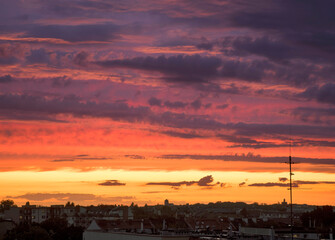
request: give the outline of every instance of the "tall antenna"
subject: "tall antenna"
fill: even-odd
[[[291,236],[291,240],[293,240],[293,210],[292,189],[292,175],[295,175],[292,172],[292,164],[294,164],[294,162],[292,162],[291,154],[292,150],[291,151],[292,146],[291,129],[290,127],[290,137],[289,154],[289,162],[285,162],[288,164],[289,164],[290,183],[289,187],[290,193],[290,218]]]
[[[290,217],[291,233],[291,239],[293,240],[293,211],[292,194],[292,174],[293,176],[292,170],[292,166],[291,168],[292,162],[291,155],[289,156],[289,160],[290,176]]]

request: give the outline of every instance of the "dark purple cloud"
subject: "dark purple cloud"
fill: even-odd
[[[302,93],[298,96],[304,97],[308,99],[314,99],[318,101],[319,102],[324,103],[335,104],[335,83],[327,83],[319,87],[315,86],[312,86],[308,88]]]
[[[103,24],[99,25],[97,24],[93,25],[78,25],[74,26],[68,25],[44,25],[46,26],[41,25],[33,26],[24,33],[21,37],[51,38],[61,39],[67,41],[71,42],[92,41],[107,41],[112,40],[118,38],[118,34],[120,29],[117,25],[111,24]]]
[[[221,105],[217,105],[216,108],[219,109],[225,109],[230,105],[228,104],[223,104]]]
[[[220,182],[214,183],[213,184],[214,180],[211,174],[202,178],[198,181],[190,181],[172,182],[150,182],[145,185],[151,185],[166,186],[170,186],[174,188],[178,188],[184,185],[187,186],[197,185],[201,187],[212,187],[216,185],[220,185],[221,184]]]
[[[231,37],[226,37],[221,44],[216,44],[221,48],[223,53],[233,56],[240,56],[244,57],[249,56],[255,56],[265,58],[273,62],[285,65],[295,60],[302,59],[306,59],[310,61],[322,62],[323,63],[334,59],[334,57],[321,49],[317,50],[308,44],[297,44],[293,36],[291,40],[288,36],[280,36],[273,34],[273,37],[265,36],[255,37],[251,36]],[[316,33],[320,35],[320,39],[335,38],[332,34],[326,36],[326,34],[323,35]],[[306,34],[306,38],[311,38],[310,34]],[[320,41],[319,48],[323,47]],[[331,52],[335,51],[332,48]],[[325,45],[329,45],[326,42]]]
[[[189,105],[189,103],[178,101],[170,101],[168,100],[164,102],[164,106],[171,109],[184,109],[185,107]]]
[[[249,28],[258,29],[270,30],[284,34],[287,34],[294,31],[300,32],[309,31],[323,31],[332,27],[335,26],[334,22],[335,18],[330,8],[335,6],[334,2],[330,0],[326,0],[321,3],[309,0],[303,2],[296,0],[291,1],[287,0],[279,2],[270,2],[265,0],[261,0],[250,5],[246,5],[239,8],[243,11],[237,10],[232,16],[233,24]]]
[[[162,133],[169,136],[174,137],[182,138],[186,139],[201,138],[205,138],[205,136],[203,136],[203,135],[192,132],[185,132],[169,131],[164,131],[160,132]]]
[[[297,180],[292,182],[292,187],[299,187],[302,185],[308,185],[325,184],[335,184],[335,181],[307,181]],[[290,187],[290,183],[272,182],[269,182],[265,183],[256,183],[250,184],[247,186],[258,187]]]
[[[291,134],[292,136],[311,137],[317,137],[332,138],[332,134],[335,130],[335,127],[331,126],[320,126],[298,125],[272,124],[255,124],[239,123],[234,124],[227,124],[226,127],[229,128],[234,129],[236,134],[240,136],[240,135],[248,137],[263,136],[270,135],[274,136],[287,135]]]
[[[273,64],[266,60],[223,60],[217,57],[210,57],[198,55],[179,55],[167,57],[163,55],[158,57],[150,57],[152,56],[100,61],[94,62],[99,66],[106,68],[123,68],[159,72],[166,75],[161,79],[171,83],[206,83],[220,81],[217,79],[232,79],[236,81],[257,82],[264,82],[275,84],[280,83],[284,83],[288,85],[305,85],[316,80],[314,75],[320,71],[305,64],[297,63],[289,65],[285,65],[281,66]]]
[[[260,142],[250,138],[244,137],[233,135],[228,135],[218,134],[217,137],[226,141],[234,143],[243,144],[259,144],[263,144],[266,142]]]
[[[178,78],[165,78],[171,81],[176,81],[187,82],[192,81],[196,82],[201,81],[206,81],[202,78],[212,77],[217,75],[217,70],[221,63],[220,58],[214,57],[206,57],[198,55],[183,55],[171,56],[167,57],[163,55],[155,58],[150,56],[146,57],[138,57],[130,59],[121,59],[101,61],[96,62],[97,65],[107,68],[126,68],[150,71],[155,71],[160,72],[166,74],[170,76],[175,76]]]
[[[322,184],[335,184],[335,181],[307,181],[301,180],[297,180],[293,182],[300,185],[307,185]]]
[[[8,74],[9,75],[0,76],[0,83],[9,83],[13,81],[13,80],[12,76]]]
[[[316,63],[330,63],[334,61],[335,48],[333,43],[335,38],[335,32],[331,29],[335,28],[334,19],[334,15],[330,9],[334,6],[334,2],[327,0],[320,3],[310,0],[302,2],[297,0],[290,1],[272,2],[263,0],[251,4],[241,5],[237,6],[236,10],[230,16],[231,23],[237,27],[247,28],[250,30],[262,31],[267,36],[255,37],[248,36],[237,39],[232,43],[235,49],[235,53],[247,53],[265,57],[271,60],[278,61],[284,63],[296,58],[304,59]]]
[[[197,129],[201,130],[202,129],[213,130],[217,130],[223,128],[224,126],[222,123],[215,120],[211,119],[207,116],[199,115],[190,115],[183,113],[179,113],[165,112],[162,114],[157,116],[153,116],[152,123],[158,123],[169,127],[180,128]]]
[[[202,104],[201,100],[199,99],[198,99],[194,101],[190,104],[193,109],[197,110],[201,108]]]
[[[21,52],[22,51],[18,45],[12,44],[0,44],[0,65],[4,65],[4,66],[8,65],[12,65],[17,63],[19,62],[19,58],[18,58]]]
[[[76,160],[72,159],[56,159],[54,160],[50,161],[52,162],[73,162]]]
[[[97,117],[108,117],[116,120],[125,119],[129,119],[126,121],[143,121],[150,111],[147,107],[132,107],[127,104],[122,102],[108,103],[98,103],[89,101],[87,102],[81,102],[79,98],[73,95],[66,96],[62,98],[56,98],[49,100],[43,97],[27,95],[14,95],[10,94],[8,95],[0,95],[0,110],[12,110],[42,114],[59,114],[63,113],[67,114],[71,114],[78,117],[88,116]]]
[[[69,87],[73,81],[73,80],[65,76],[61,77],[57,77],[50,79],[52,80],[51,85],[54,88],[62,88]]]
[[[288,157],[263,157],[259,155],[255,155],[251,153],[247,153],[249,154],[245,154],[239,155],[238,154],[232,155],[197,155],[183,154],[185,155],[179,154],[170,154],[158,156],[158,158],[169,159],[179,159],[206,160],[210,160],[233,161],[240,161],[253,162],[276,163],[284,163],[288,161]],[[294,161],[301,163],[318,164],[335,165],[335,159],[330,158],[328,159],[317,158],[313,158],[293,157]]]
[[[280,183],[268,182],[266,183],[256,183],[250,184],[247,186],[256,187],[290,187],[290,184],[288,183]],[[299,185],[295,183],[294,184],[293,182],[292,187],[299,187]]]
[[[240,184],[239,182],[239,187],[242,187],[246,185],[246,182],[241,182]]]
[[[221,69],[220,75],[226,78],[231,78],[243,80],[251,82],[261,82],[263,78],[265,75],[265,70],[271,69],[271,65],[266,61],[248,61],[250,62],[242,61],[236,61],[232,60],[234,61],[224,61],[222,67],[222,71]]]
[[[197,183],[197,181],[183,181],[179,182],[150,182],[145,185],[153,185],[164,186],[179,187],[183,185],[188,186],[189,186],[193,185]]]
[[[161,106],[162,105],[162,101],[160,99],[153,97],[151,97],[148,101],[149,105],[152,106]]]
[[[200,179],[197,184],[200,186],[207,186],[205,187],[215,186],[216,184],[220,184],[219,182],[215,184],[213,184],[214,179],[211,175],[207,175],[209,176],[206,176]]]
[[[214,46],[214,44],[209,42],[205,43],[200,43],[196,45],[197,48],[207,50],[212,50]]]
[[[52,160],[49,162],[66,162],[83,161],[103,161],[111,159],[110,157],[99,157],[91,156],[84,154],[82,155],[70,156]]]
[[[17,58],[13,57],[7,57],[5,58],[0,56],[0,65],[13,65],[19,62],[19,60]]]
[[[117,121],[136,122],[147,122],[153,124],[158,124],[170,127],[179,128],[202,129],[210,129],[212,130],[221,128],[225,125],[202,115],[189,115],[182,113],[165,112],[161,114],[156,114],[147,107],[141,106],[135,107],[131,106],[124,102],[117,101],[112,103],[99,103],[91,101],[83,101],[75,95],[71,95],[59,98],[49,99],[41,96],[21,95],[7,94],[9,95],[0,95],[0,111],[19,111],[28,115],[31,114],[49,115],[66,114],[71,114],[76,117],[83,117],[87,116],[101,118],[109,118]]]
[[[329,131],[333,131],[334,130],[332,126],[318,126],[296,125],[266,124],[253,124],[239,123],[235,124],[228,124],[223,128],[235,130],[235,135],[217,134],[217,137],[229,142],[234,143],[234,145],[228,147],[234,148],[238,147],[259,149],[260,148],[273,148],[293,146],[295,147],[306,146],[316,146],[335,147],[335,142],[332,140],[313,140],[307,138],[327,138],[331,139],[331,135]],[[266,141],[259,141],[254,139],[262,136],[270,139]],[[273,138],[284,141],[279,143],[273,142]],[[294,140],[284,136],[290,136],[288,135],[295,136]]]
[[[294,57],[292,53],[294,49],[290,46],[281,41],[275,39],[271,39],[267,36],[254,39],[248,36],[244,37],[240,37],[233,39],[231,44],[235,50],[237,55],[254,54],[254,55],[263,56],[268,58],[272,60],[288,60]],[[224,41],[224,46],[228,42]]]
[[[117,121],[150,123],[151,124],[182,129],[209,130],[215,131],[222,130],[228,130],[233,131],[233,134],[217,134],[217,137],[236,144],[230,147],[266,148],[275,147],[285,147],[290,144],[286,136],[291,135],[296,137],[292,141],[293,146],[323,146],[334,147],[335,143],[331,140],[324,140],[323,138],[332,139],[335,129],[332,125],[328,126],[291,125],[279,124],[258,124],[236,123],[229,123],[225,124],[215,120],[206,115],[195,115],[183,113],[175,113],[167,111],[162,113],[156,113],[144,106],[132,106],[122,101],[118,101],[109,103],[105,102],[85,101],[74,95],[69,95],[62,97],[47,98],[39,96],[11,94],[0,95],[0,111],[6,116],[12,112],[20,113],[26,116],[45,117],[55,116],[59,114],[70,114],[76,117],[84,117],[109,118]],[[274,143],[272,138],[285,140],[281,143]],[[259,141],[255,139],[259,137],[268,138],[268,141]],[[318,140],[308,138],[321,138]]]
[[[107,181],[98,184],[98,185],[103,186],[124,186],[127,184],[125,183],[120,182],[117,180],[105,180]]]
[[[326,108],[306,107],[298,107],[294,109],[282,111],[284,113],[288,113],[299,119],[304,122],[308,122],[316,124],[320,124],[324,123],[329,125],[333,125],[335,122],[335,108]]]
[[[45,49],[41,48],[42,49],[31,50],[31,54],[26,57],[26,62],[29,64],[44,63],[46,64],[50,62],[50,58],[49,53],[47,53]]]
[[[219,75],[224,79],[232,79],[238,82],[242,81],[249,82],[257,82],[272,85],[284,84],[284,85],[300,87],[305,87],[315,83],[321,78],[322,80],[321,75],[325,74],[323,70],[321,70],[316,66],[300,62],[293,62],[289,64],[280,64],[274,63],[268,60],[262,59],[249,59],[247,58],[245,59],[240,57],[234,60],[223,60]]]
[[[73,61],[76,64],[80,66],[86,67],[88,65],[88,61],[89,55],[87,52],[83,51],[80,52],[74,56]]]
[[[124,156],[132,159],[145,159],[145,157],[140,155],[126,155]]]
[[[171,109],[184,109],[189,106],[195,110],[198,110],[203,107],[204,108],[210,108],[212,104],[211,103],[203,104],[201,100],[199,99],[197,99],[192,102],[173,101],[168,100],[164,101],[155,97],[151,97],[148,101],[149,105],[152,106],[165,107]]]
[[[239,143],[235,142],[235,144],[227,147],[231,148],[250,148],[254,149],[269,148],[277,148],[290,147],[288,146],[295,147],[309,146],[312,147],[318,146],[329,147],[335,147],[335,142],[333,141],[326,141],[328,140],[322,141],[317,141],[305,139],[301,139],[299,140],[295,140],[291,142],[290,141],[286,141],[283,143],[277,143],[269,141],[270,142],[264,142],[252,140],[255,142],[253,143]]]
[[[284,177],[283,177],[279,178],[280,183],[281,182],[285,182],[288,181],[288,178]]]
[[[39,121],[43,122],[44,121],[48,122],[61,123],[68,123],[68,121],[66,120],[58,119],[57,117],[51,116],[50,117],[48,116],[29,114],[20,112],[20,113],[8,111],[0,111],[1,115],[0,114],[0,119],[5,120],[9,120],[28,121]]]

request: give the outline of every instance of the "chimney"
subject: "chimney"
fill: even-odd
[[[162,230],[166,230],[166,221],[167,220],[163,219],[163,223]]]
[[[330,235],[329,239],[332,240],[333,240],[333,232],[331,227],[330,230],[329,237]]]
[[[123,209],[123,220],[128,220],[128,206],[124,206]]]
[[[141,222],[141,232],[145,231],[144,230],[144,219],[142,219]]]
[[[271,235],[270,239],[272,240],[276,239],[273,237],[275,236],[275,232],[273,226],[271,226]]]

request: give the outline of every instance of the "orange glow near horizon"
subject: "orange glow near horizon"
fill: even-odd
[[[141,124],[120,123],[106,120],[87,119],[78,124],[79,119],[75,119],[77,123],[59,123],[55,124],[36,122],[14,122],[1,124],[12,134],[9,138],[2,134],[1,170],[0,180],[3,191],[2,199],[11,198],[20,206],[27,201],[40,205],[61,204],[72,199],[78,204],[87,205],[105,203],[115,204],[119,203],[126,204],[133,202],[140,205],[161,203],[167,198],[176,204],[201,202],[234,201],[256,202],[269,204],[288,199],[287,187],[260,187],[248,186],[257,183],[278,183],[280,178],[287,177],[288,165],[282,162],[258,162],[256,155],[262,153],[261,157],[283,156],[282,149],[264,149],[260,151],[253,151],[251,158],[244,161],[238,159],[245,154],[245,149],[234,149],[234,155],[228,147],[229,143],[213,138],[199,138],[184,140],[150,131],[154,128]],[[333,200],[327,197],[334,192],[335,183],[326,183],[305,184],[294,189],[294,203],[323,204],[334,204]],[[333,182],[334,166],[316,163],[301,163],[294,165],[295,180],[322,182]],[[170,186],[158,185],[145,185],[150,182],[170,182],[197,181],[210,174],[214,179],[211,187],[189,186],[182,185],[176,189]],[[294,153],[304,157],[304,151],[308,151],[311,157],[329,157],[333,154],[320,147],[318,153],[308,148],[294,149]],[[98,184],[108,180],[116,180],[125,184],[118,186],[103,186]],[[211,156],[223,156],[222,159],[211,159]],[[225,160],[224,156],[234,156],[238,157]],[[200,160],[191,158],[199,156]]]
[[[221,201],[244,201],[249,203],[254,202],[272,204],[280,201],[284,198],[288,199],[288,194],[287,187],[256,187],[248,186],[253,183],[264,182],[278,182],[278,178],[285,177],[286,173],[263,173],[261,178],[258,173],[243,172],[199,171],[175,171],[171,172],[161,171],[154,172],[150,171],[103,170],[85,172],[75,172],[68,170],[56,170],[58,171],[36,172],[27,171],[21,172],[9,172],[1,174],[1,189],[8,194],[0,197],[5,198],[13,198],[18,205],[24,204],[28,200],[33,204],[41,205],[56,204],[64,204],[64,202],[74,197],[78,204],[86,205],[102,203],[116,204],[119,200],[124,204],[129,204],[132,202],[142,205],[147,202],[149,204],[157,204],[161,203],[167,198],[173,202],[178,203],[203,203]],[[300,188],[294,188],[294,195],[295,203],[322,204],[334,204],[333,200],[326,197],[330,192],[333,193],[334,185],[318,184],[317,189],[318,195],[314,195],[316,188],[312,185],[305,185]],[[200,187],[195,185],[186,187],[182,186],[178,189],[174,189],[168,186],[148,186],[147,183],[152,182],[168,182],[172,179],[177,182],[198,180],[207,175],[212,175],[214,181],[224,183],[222,187],[218,185],[208,188]],[[326,181],[331,181],[333,177],[329,174],[324,174],[297,172],[296,178],[305,178]],[[113,178],[118,179],[124,186],[103,186],[98,184]],[[5,181],[10,178],[14,180],[9,181]],[[245,185],[239,186],[244,181]],[[95,196],[84,196],[90,194]],[[194,199],[187,201],[184,199]]]

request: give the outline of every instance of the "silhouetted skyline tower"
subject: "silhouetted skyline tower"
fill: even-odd
[[[165,207],[166,206],[169,206],[169,200],[167,198],[164,202]]]
[[[285,162],[288,164],[289,164],[289,169],[290,181],[289,185],[290,195],[290,221],[291,235],[291,239],[293,240],[293,223],[294,225],[293,218],[293,196],[292,181],[292,177],[294,174],[292,172],[292,164],[294,164],[294,162],[292,162],[291,151],[291,142],[290,140],[289,157],[289,162]]]

